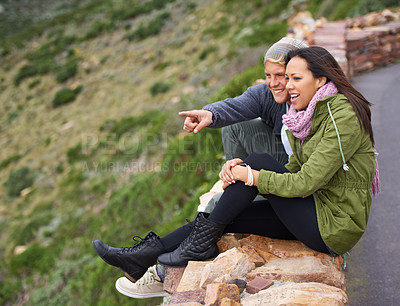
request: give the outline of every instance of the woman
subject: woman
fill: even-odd
[[[238,160],[228,161],[219,173],[226,189],[211,214],[199,213],[196,220],[161,238],[151,232],[138,244],[129,248],[112,248],[99,241],[93,241],[94,248],[105,261],[124,270],[132,281],[139,279],[156,259],[164,266],[177,267],[186,266],[189,260],[206,260],[216,256],[219,252],[216,243],[224,232],[256,234],[281,239],[297,239],[317,251],[341,256],[355,245],[365,230],[371,205],[372,189],[377,192],[378,176],[373,184],[375,169],[374,139],[371,124],[370,103],[351,86],[334,58],[322,47],[310,47],[290,52],[286,70],[287,88],[291,97],[291,108],[282,118],[289,130],[288,137],[293,152],[287,165],[283,166],[267,153],[253,153],[238,166]],[[253,201],[258,192],[266,196],[264,201]]]

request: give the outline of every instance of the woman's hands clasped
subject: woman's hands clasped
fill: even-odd
[[[236,159],[229,160],[224,164],[219,174],[220,179],[223,181],[223,189],[236,182],[236,180],[232,171],[232,168],[239,165],[244,161],[239,158],[234,158]]]

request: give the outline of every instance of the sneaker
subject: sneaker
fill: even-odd
[[[115,285],[117,290],[122,294],[129,297],[138,299],[145,298],[163,297],[168,296],[168,293],[163,290],[163,284],[157,272],[156,265],[150,267],[144,275],[139,280],[134,283],[127,278],[126,277],[122,277],[117,280]]]
[[[153,232],[149,232],[144,239],[137,236],[134,237],[135,244],[130,247],[115,248],[108,245],[99,240],[96,240],[92,242],[94,248],[98,255],[107,263],[118,268],[127,273],[131,281],[134,282],[142,277],[146,272],[148,268],[156,263],[158,257],[162,252],[163,248],[159,236]]]

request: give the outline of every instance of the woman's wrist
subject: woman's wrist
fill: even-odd
[[[243,163],[240,165],[238,165],[232,168],[232,173],[234,177],[234,180],[237,181],[239,180],[245,183],[251,183],[247,181],[250,178],[247,166],[247,164]],[[252,186],[258,186],[258,183],[259,171],[254,169],[251,169],[252,182]]]
[[[238,165],[232,168],[232,173],[236,181],[239,180],[245,182],[247,181],[248,171],[246,166],[240,165]]]

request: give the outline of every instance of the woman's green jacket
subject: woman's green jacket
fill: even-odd
[[[372,183],[375,171],[375,153],[369,136],[363,129],[350,103],[344,95],[336,94],[317,101],[311,123],[311,131],[303,143],[289,132],[287,133],[293,152],[286,167],[292,173],[285,173],[281,174],[261,169],[259,177],[258,186],[260,194],[273,194],[283,197],[306,197],[312,194],[315,201],[318,223],[321,236],[327,246],[335,253],[341,255],[352,248],[360,239],[366,228],[371,205],[372,191]],[[347,172],[343,168],[344,162],[342,156],[349,168]]]

